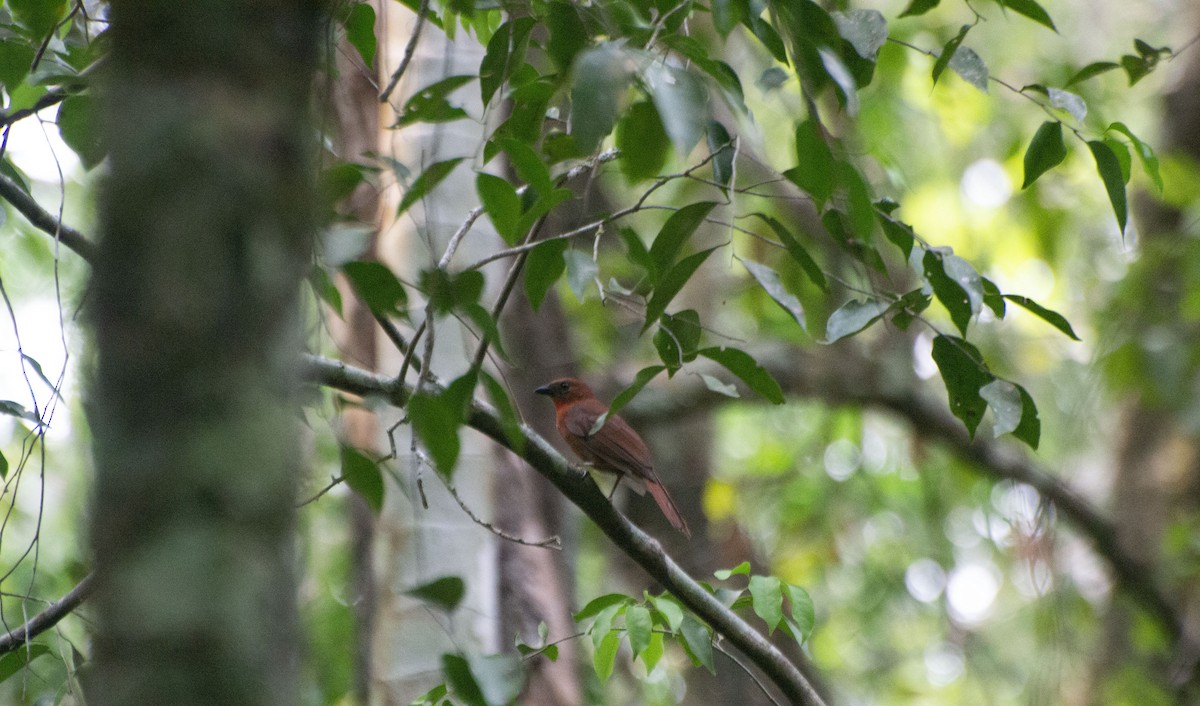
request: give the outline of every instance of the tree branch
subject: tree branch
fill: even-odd
[[[520,456],[555,486],[578,507],[625,553],[686,606],[732,643],[769,677],[791,702],[808,706],[822,706],[824,702],[800,669],[772,644],[703,588],[668,555],[657,541],[635,526],[612,506],[589,476],[578,474],[548,442],[523,424],[519,444],[509,439],[497,411],[475,400],[468,412],[467,424]],[[391,379],[324,358],[307,355],[305,375],[312,382],[360,395],[383,395],[399,408],[404,406],[412,392],[410,385],[394,385]]]
[[[54,626],[81,604],[91,593],[94,582],[94,574],[89,574],[58,601],[50,604],[47,608],[30,619],[23,625],[0,637],[0,656],[24,647],[32,639]]]
[[[39,204],[14,181],[0,173],[0,196],[10,203],[33,225],[74,251],[87,261],[92,262],[95,256],[95,245],[78,231],[63,224]]]

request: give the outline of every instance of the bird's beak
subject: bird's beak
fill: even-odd
[[[547,384],[542,386],[535,389],[535,393],[548,396],[552,394],[551,386]]]

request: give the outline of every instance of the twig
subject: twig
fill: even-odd
[[[721,644],[721,640],[714,638],[711,643],[716,649],[732,661],[736,665],[750,678],[766,697],[770,701],[777,706],[783,706],[768,690],[759,678],[740,660],[732,653]]]
[[[33,225],[65,245],[86,260],[92,263],[96,254],[96,246],[79,232],[62,223],[39,204],[14,181],[0,173],[0,196],[10,203]]]
[[[558,551],[562,550],[561,538],[557,535],[538,541],[526,540],[503,531],[479,517],[473,512],[457,492],[456,488],[440,474],[436,474],[442,484],[461,508],[473,522],[482,527],[501,539],[521,545],[526,546],[551,549]]]
[[[422,0],[417,13],[417,19],[412,33],[406,46],[399,65],[391,77],[380,97],[380,103],[387,103],[390,97],[409,65],[414,55],[416,47],[423,30],[429,8],[429,0]]]
[[[7,654],[23,647],[31,640],[54,626],[79,606],[91,593],[94,586],[94,574],[89,574],[58,601],[50,604],[47,608],[31,618],[21,626],[0,637],[0,655]]]
[[[330,482],[313,496],[299,503],[296,507],[299,508],[314,502],[320,498],[345,480],[344,476],[335,476],[337,477],[332,477]]]

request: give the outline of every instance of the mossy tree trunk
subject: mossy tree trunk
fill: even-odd
[[[89,690],[89,704],[296,704],[299,658],[294,573],[293,530],[300,457],[295,402],[300,334],[297,301],[312,236],[314,131],[307,117],[323,9],[319,0],[114,0],[111,4],[111,43],[104,119],[111,163],[102,194],[102,233],[89,304],[98,352],[90,401],[97,473],[91,527],[98,581],[95,599],[96,634]]]

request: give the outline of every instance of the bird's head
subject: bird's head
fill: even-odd
[[[535,393],[549,396],[557,405],[594,397],[594,393],[586,383],[574,378],[563,378],[551,382],[536,389]]]

